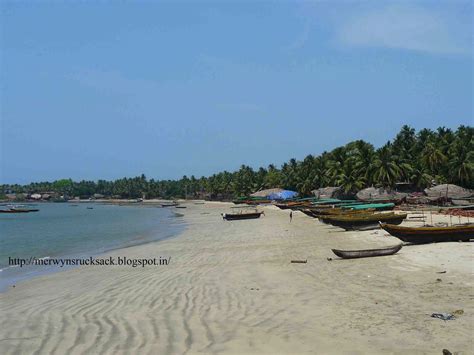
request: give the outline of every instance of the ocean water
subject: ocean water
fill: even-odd
[[[20,267],[10,265],[9,258],[63,258],[96,256],[118,248],[123,248],[165,239],[179,234],[185,227],[183,219],[176,216],[171,208],[159,208],[152,206],[125,206],[85,203],[81,203],[77,206],[67,203],[40,203],[33,207],[41,210],[37,212],[14,214],[0,214],[0,291],[16,282],[46,273],[65,270],[56,266],[28,266]]]

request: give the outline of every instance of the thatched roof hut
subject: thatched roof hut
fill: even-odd
[[[453,199],[460,200],[468,198],[474,197],[474,191],[452,184],[441,184],[424,190],[425,194],[431,199],[446,199],[450,200]]]
[[[273,189],[269,189],[261,190],[251,194],[250,196],[253,197],[260,197],[265,198],[270,195],[279,193],[285,190],[281,188],[271,188]]]
[[[389,201],[400,202],[407,197],[407,193],[402,193],[381,187],[381,188],[370,187],[359,191],[356,195],[357,199],[361,201],[385,200]]]
[[[298,193],[294,191],[286,190],[279,188],[274,188],[272,189],[268,189],[259,191],[254,193],[250,195],[252,197],[263,198],[275,200],[284,200],[294,198],[298,195]]]
[[[312,191],[315,197],[320,198],[339,198],[343,197],[344,193],[342,187],[323,187],[325,188],[320,188]]]

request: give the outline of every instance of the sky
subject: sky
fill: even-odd
[[[412,1],[252,2],[248,1],[220,2],[133,2],[0,1],[0,66],[1,160],[0,183],[25,183],[70,178],[77,180],[113,179],[143,174],[153,179],[175,179],[184,175],[207,176],[223,170],[233,171],[243,164],[256,168],[320,153],[357,139],[364,139],[377,147],[392,139],[405,123],[417,129],[473,125],[473,4],[469,1]]]

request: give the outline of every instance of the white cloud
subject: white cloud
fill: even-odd
[[[472,27],[461,22],[456,22],[456,18],[437,10],[407,4],[403,5],[391,5],[375,10],[367,10],[348,16],[342,21],[337,21],[336,36],[337,42],[351,47],[383,47],[433,53],[452,54],[463,54],[472,52]]]

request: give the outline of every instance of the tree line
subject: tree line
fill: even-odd
[[[242,164],[239,170],[232,172],[225,171],[206,177],[183,176],[180,180],[162,180],[148,179],[143,175],[132,178],[123,178],[112,181],[101,180],[76,182],[69,179],[65,179],[49,182],[32,183],[27,185],[2,185],[3,194],[10,192],[21,193],[54,192],[63,195],[86,198],[98,193],[106,197],[127,198],[197,198],[226,199],[247,195],[261,189],[279,187],[299,192],[301,196],[309,196],[314,189],[329,186],[341,186],[346,193],[354,193],[363,188],[373,186],[393,188],[397,182],[406,182],[420,190],[435,184],[452,183],[468,188],[474,188],[474,127],[460,125],[455,131],[441,126],[438,130],[423,129],[417,132],[406,124],[393,139],[377,149],[371,144],[362,140],[357,140],[318,155],[308,155],[302,160],[291,159],[280,167],[273,165],[256,169]]]

